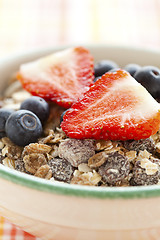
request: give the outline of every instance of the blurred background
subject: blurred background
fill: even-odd
[[[74,45],[101,44],[105,44],[129,46],[160,49],[160,0],[0,0],[0,59],[7,56],[40,48],[60,46],[61,45]],[[35,240],[35,238],[8,222],[7,220],[0,216],[0,240]]]
[[[16,53],[34,49],[60,45],[74,44],[79,45],[84,45],[89,43],[96,44],[103,44],[122,45],[152,48],[160,48],[160,0],[0,0],[0,57]]]

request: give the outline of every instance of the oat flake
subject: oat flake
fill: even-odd
[[[140,165],[140,166],[146,170],[146,174],[148,175],[152,175],[156,173],[158,170],[158,165],[154,163],[153,163],[149,160],[145,158],[141,160]]]

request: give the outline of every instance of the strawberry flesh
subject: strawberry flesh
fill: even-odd
[[[84,139],[85,138],[113,140],[126,140],[133,139],[135,140],[144,139],[156,133],[160,126],[160,106],[152,97],[143,86],[140,85],[130,74],[123,70],[118,70],[117,72],[104,74],[100,80],[99,78],[82,97],[75,103],[72,106],[65,114],[61,126],[66,135],[72,138]]]
[[[76,101],[81,94],[87,90],[93,83],[94,76],[93,67],[93,58],[87,49],[80,47],[75,47],[77,48],[72,48],[56,53],[50,55],[29,63],[21,65],[20,70],[17,76],[21,83],[23,87],[33,95],[39,96],[47,100],[53,101],[62,106],[68,108]]]

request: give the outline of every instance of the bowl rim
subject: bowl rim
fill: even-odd
[[[10,168],[0,164],[0,178],[4,179],[13,183],[26,187],[40,191],[47,192],[54,194],[59,194],[67,196],[84,197],[96,198],[103,199],[115,199],[120,198],[124,199],[141,198],[145,198],[160,197],[160,185],[140,186],[118,187],[107,187],[85,186],[81,185],[69,184],[62,182],[55,181],[51,181],[44,179],[39,178]],[[58,46],[56,47],[42,48],[34,50],[29,51],[26,53],[22,53],[14,54],[10,56],[4,57],[0,60],[0,64],[4,65],[9,61],[22,56],[29,56],[30,54],[34,54],[46,52],[59,50],[64,49],[72,46]],[[131,50],[134,51],[152,53],[160,55],[160,49],[149,49],[136,47],[122,46],[107,45],[103,44],[99,45],[91,44],[90,45],[84,44],[79,44],[89,48],[103,48]]]
[[[43,179],[12,169],[1,164],[0,165],[0,177],[6,180],[19,185],[29,188],[34,189],[39,191],[48,192],[52,194],[58,194],[67,196],[84,197],[104,199],[116,199],[120,198],[124,199],[141,198],[145,198],[160,197],[160,185],[142,186],[117,187],[108,187],[86,186],[73,184],[69,184],[62,182],[54,181]]]

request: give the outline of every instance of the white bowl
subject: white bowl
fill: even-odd
[[[0,214],[6,217],[12,222],[32,234],[46,240],[90,240],[88,239],[97,240],[148,240],[159,239],[160,233],[160,186],[130,187],[97,187],[73,185],[62,183],[55,183],[19,172],[0,165]],[[122,67],[128,63],[137,63],[143,65],[153,65],[157,66],[160,62],[160,51],[144,50],[118,47],[96,46],[87,46],[91,51],[96,61],[103,59],[111,59],[115,61]],[[11,57],[0,61],[0,79],[1,93],[3,91],[11,74],[18,69],[20,64],[37,58],[60,49],[61,48],[54,48],[52,49],[47,49]]]

